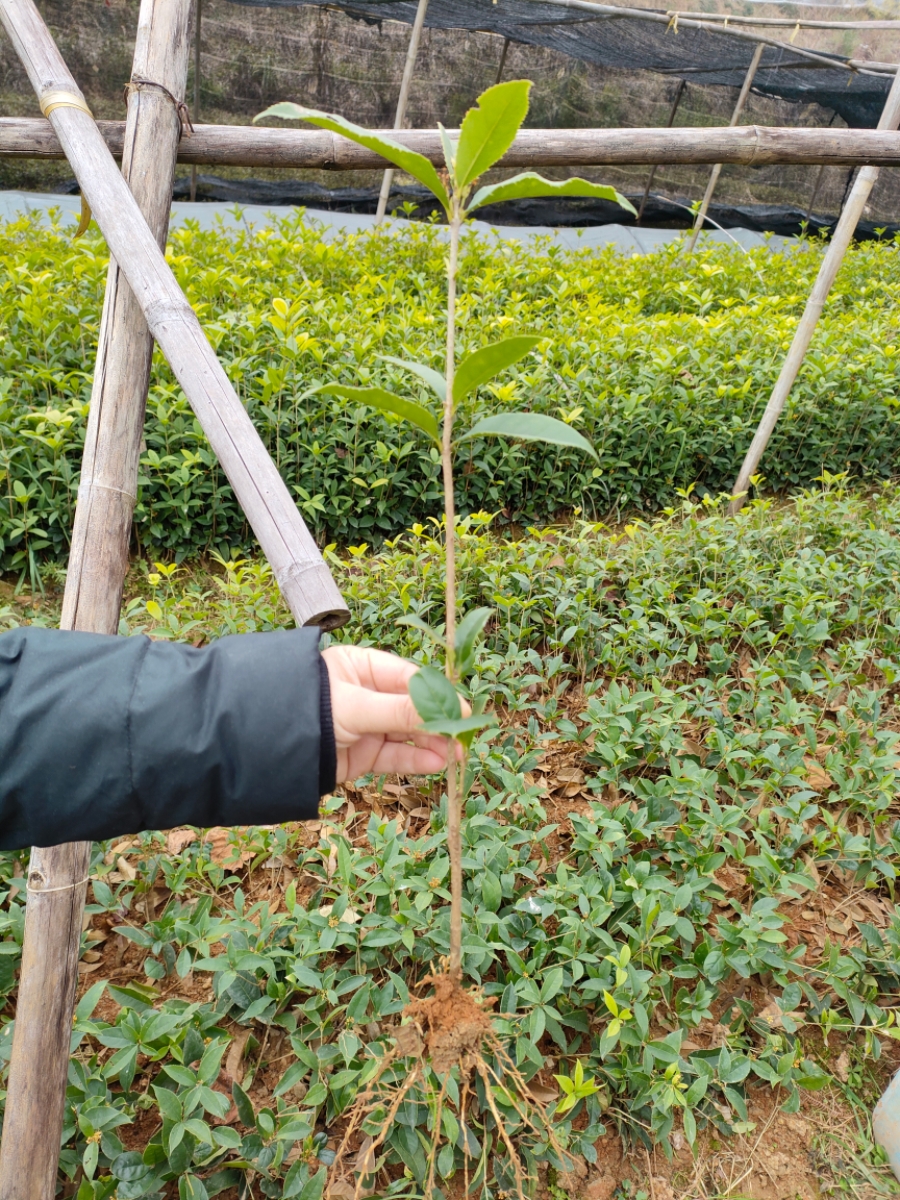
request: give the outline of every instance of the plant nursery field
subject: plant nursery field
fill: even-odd
[[[759,500],[733,521],[708,501],[614,530],[584,520],[500,537],[483,515],[465,522],[460,549],[461,594],[496,611],[470,689],[489,698],[501,716],[500,732],[477,743],[465,825],[465,977],[495,1001],[495,1027],[574,1157],[565,1170],[507,1107],[501,1116],[527,1154],[543,1195],[600,1198],[882,1196],[898,1190],[871,1141],[868,1114],[899,1058],[896,1036],[900,933],[893,902],[900,850],[897,686],[900,679],[900,492],[892,484],[861,494],[836,481],[779,505]],[[428,779],[368,778],[332,796],[315,825],[147,834],[95,847],[72,1058],[62,1167],[80,1196],[320,1196],[345,1111],[392,1041],[400,1011],[447,948],[445,805]],[[250,558],[194,567],[138,563],[128,581],[126,630],[194,641],[290,624],[265,566]],[[423,523],[372,554],[358,547],[334,563],[354,613],[349,635],[426,659],[430,644],[395,619],[439,605],[437,526]],[[494,1117],[473,1091],[464,1124],[446,1110],[433,1147],[434,1091],[411,1093],[385,1147],[379,1195],[419,1195],[433,1148],[444,1196],[458,1196],[464,1168],[495,1197],[507,1192]],[[9,1047],[23,915],[23,853],[3,857],[2,1047]],[[16,595],[8,585],[0,623],[56,620],[57,595]]]
[[[548,243],[535,246],[472,237],[463,252],[457,326],[462,353],[509,334],[536,334],[547,338],[510,373],[466,402],[466,416],[526,407],[568,420],[593,440],[600,464],[570,450],[480,439],[458,463],[458,498],[462,511],[496,511],[499,522],[540,523],[579,506],[590,517],[658,511],[691,484],[714,496],[730,487],[780,367],[819,264],[822,249],[814,242],[789,255],[715,246],[686,258],[676,245],[649,256],[626,258],[614,251],[570,253]],[[296,218],[272,229],[230,234],[181,229],[170,238],[169,261],[310,525],[322,541],[374,545],[441,511],[440,464],[423,437],[389,416],[311,390],[326,381],[408,388],[407,377],[379,354],[442,364],[445,244],[436,228],[413,223],[403,237],[364,235],[329,244],[318,227]],[[0,496],[0,571],[28,568],[34,583],[39,560],[67,553],[107,265],[105,243],[91,234],[73,242],[71,225],[47,231],[23,221],[0,226]],[[867,243],[853,248],[835,284],[808,358],[764,462],[769,491],[810,484],[826,470],[878,479],[894,472],[900,448],[900,362],[897,321],[900,268],[894,244]],[[176,382],[158,355],[152,377],[135,534],[147,554],[188,557],[249,547],[248,526]]]
[[[871,1135],[870,1112],[900,1060],[900,925],[894,908],[900,844],[900,521],[896,246],[871,243],[851,250],[765,464],[764,494],[731,519],[721,503],[755,427],[821,258],[815,242],[784,254],[712,248],[685,259],[675,248],[642,259],[474,239],[465,240],[456,333],[466,353],[512,332],[544,338],[516,368],[464,402],[470,417],[521,407],[559,417],[591,437],[599,461],[559,448],[475,440],[459,459],[459,608],[492,610],[466,691],[499,721],[474,739],[464,820],[463,978],[491,1011],[500,1081],[519,1073],[530,1111],[513,1089],[426,1071],[399,1101],[379,1146],[365,1125],[351,1147],[365,1194],[419,1200],[433,1180],[443,1200],[510,1200],[517,1192],[507,1150],[512,1139],[540,1200],[792,1200],[849,1194],[861,1200],[900,1193]],[[412,1071],[399,1014],[426,990],[450,948],[447,800],[438,778],[363,777],[326,799],[316,823],[142,834],[95,846],[82,950],[61,1164],[64,1196],[87,1200],[322,1199],[351,1106],[390,1057],[384,1079],[401,1084]],[[313,390],[326,381],[402,386],[386,354],[441,364],[444,241],[431,225],[333,243],[298,217],[273,229],[172,235],[168,257],[333,568],[353,615],[342,636],[431,662],[436,648],[421,627],[442,622],[444,570],[440,457],[395,420]],[[57,623],[107,263],[102,240],[24,221],[0,227],[0,627]],[[153,368],[135,535],[120,632],[192,642],[292,623],[180,390],[159,358]],[[0,1064],[8,1063],[23,932],[27,853],[0,853]]]

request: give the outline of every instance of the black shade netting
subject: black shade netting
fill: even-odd
[[[494,33],[512,41],[550,49],[598,66],[630,70],[647,70],[696,83],[740,88],[758,42],[718,30],[672,27],[665,14],[647,11],[649,19],[568,9],[534,0],[429,0],[425,21],[426,27]],[[892,82],[889,76],[852,72],[840,56],[816,53],[836,63],[834,69],[822,65],[786,47],[765,46],[752,89],[764,95],[820,105],[836,112],[852,128],[875,128]],[[248,7],[294,7],[322,5],[341,9],[352,17],[374,23],[386,19],[412,24],[416,13],[417,0],[353,0],[352,4],[324,0],[229,0]]]

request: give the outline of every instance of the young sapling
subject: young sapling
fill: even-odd
[[[552,195],[601,197],[635,211],[615,189],[576,178],[556,183],[529,171],[495,184],[478,186],[479,179],[504,157],[527,115],[530,81],[520,80],[489,87],[466,115],[456,137],[440,126],[445,168],[440,174],[429,160],[388,137],[365,130],[342,118],[287,103],[278,103],[257,116],[307,120],[375,151],[428,188],[443,207],[448,226],[446,348],[444,374],[427,365],[386,356],[384,360],[418,377],[438,397],[440,417],[431,407],[381,388],[325,383],[316,390],[382,410],[416,426],[440,452],[444,499],[445,557],[445,618],[443,635],[417,618],[406,618],[444,648],[444,671],[426,665],[412,678],[409,691],[426,732],[448,737],[447,798],[447,836],[451,873],[450,947],[445,973],[430,977],[435,995],[411,1003],[406,1011],[411,1022],[354,1106],[334,1168],[339,1173],[352,1139],[375,1111],[381,1120],[367,1150],[365,1169],[357,1168],[356,1196],[375,1170],[376,1154],[411,1087],[425,1079],[423,1051],[441,1081],[425,1195],[431,1195],[441,1126],[440,1114],[453,1068],[458,1068],[461,1091],[458,1109],[463,1122],[470,1082],[479,1075],[510,1162],[515,1190],[523,1198],[527,1178],[494,1099],[498,1089],[526,1127],[561,1151],[545,1115],[528,1098],[524,1080],[494,1034],[481,997],[462,987],[462,864],[461,827],[467,755],[476,732],[495,722],[484,712],[465,716],[458,686],[474,666],[476,644],[493,610],[478,607],[457,620],[456,537],[454,458],[457,447],[476,438],[497,437],[525,439],[569,447],[597,458],[591,443],[567,422],[529,411],[504,412],[481,419],[458,435],[455,421],[465,398],[538,347],[539,336],[514,336],[486,345],[456,362],[456,310],[461,226],[480,207],[505,200]],[[416,1055],[416,1066],[389,1100],[379,1096],[379,1080],[399,1055]],[[484,1056],[483,1048],[491,1050],[493,1063]]]

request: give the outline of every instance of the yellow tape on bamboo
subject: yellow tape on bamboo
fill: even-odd
[[[73,237],[73,241],[85,233],[89,226],[92,218],[92,213],[90,207],[82,193],[81,198],[81,210],[79,224]]]
[[[92,117],[92,114],[83,97],[77,93],[61,90],[46,92],[40,99],[40,105],[43,115],[47,118],[56,108],[65,107],[77,108]]]
[[[40,99],[40,106],[43,114],[46,118],[56,109],[62,107],[71,107],[84,112],[92,118],[92,113],[83,98],[77,93],[61,90],[46,92]],[[73,237],[73,241],[85,233],[90,224],[92,215],[91,210],[83,194],[81,198],[81,210],[79,224]]]

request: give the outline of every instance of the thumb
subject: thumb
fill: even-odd
[[[364,735],[400,735],[409,738],[421,723],[420,719],[408,694],[374,692],[368,689],[337,681],[332,687],[332,713],[337,742],[351,744]]]

